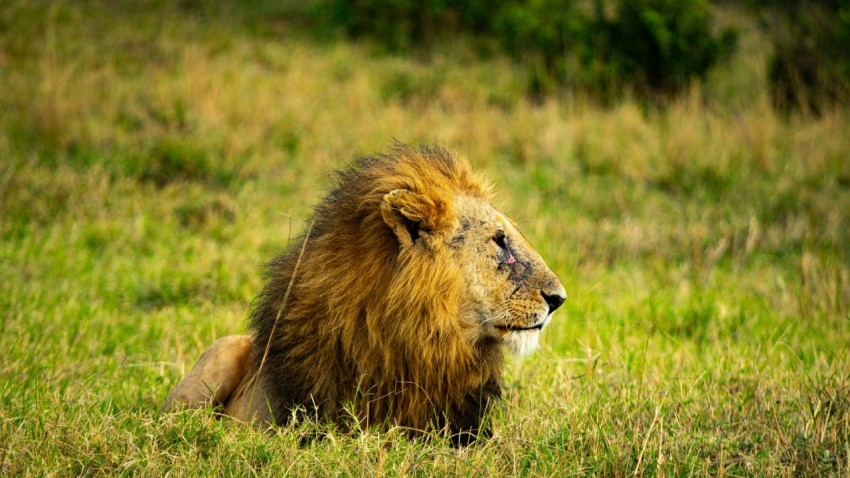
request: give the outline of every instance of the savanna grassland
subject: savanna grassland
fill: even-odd
[[[850,468],[850,110],[836,108],[817,116],[775,113],[768,98],[764,69],[765,41],[734,9],[714,12],[721,20],[743,29],[735,57],[663,108],[628,99],[603,107],[575,92],[528,100],[522,71],[497,54],[480,59],[461,43],[438,47],[428,55],[396,56],[377,53],[373,45],[312,38],[284,13],[170,5],[166,2],[55,2],[10,0],[0,12],[0,475],[387,475],[556,476],[588,475],[849,476]],[[541,351],[508,367],[505,399],[493,412],[494,439],[457,451],[440,438],[410,442],[397,432],[324,430],[323,440],[302,440],[316,425],[308,423],[266,434],[229,426],[208,411],[161,414],[158,406],[207,345],[224,335],[244,332],[251,301],[261,287],[262,265],[300,231],[334,170],[358,155],[387,149],[394,137],[408,143],[439,142],[465,155],[495,182],[499,202],[564,282],[569,298],[543,335]]]

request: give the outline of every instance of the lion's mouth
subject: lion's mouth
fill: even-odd
[[[498,329],[507,332],[516,332],[525,331],[540,330],[545,326],[545,321],[531,326],[525,327],[521,326],[505,325],[500,325],[494,326]]]

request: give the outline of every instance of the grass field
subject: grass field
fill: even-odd
[[[478,59],[463,45],[440,48],[424,59],[377,55],[369,45],[311,39],[283,15],[156,2],[55,2],[10,0],[0,13],[0,475],[383,475],[562,476],[585,475],[850,476],[850,111],[838,109],[816,118],[778,115],[770,108],[762,66],[767,46],[734,10],[717,15],[744,28],[737,57],[666,108],[646,108],[631,100],[604,109],[574,93],[532,104],[523,97],[524,74],[500,57]],[[159,403],[207,345],[220,336],[244,332],[251,299],[261,288],[261,266],[300,230],[334,170],[359,154],[385,150],[394,138],[413,144],[436,141],[464,154],[496,183],[499,202],[562,279],[569,295],[533,357],[508,364],[505,399],[492,413],[494,439],[457,451],[441,440],[417,441],[369,430],[347,434],[328,429],[324,439],[301,445],[310,423],[268,435],[226,425],[207,411],[161,414]]]

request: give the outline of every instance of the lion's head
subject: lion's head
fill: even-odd
[[[480,195],[423,190],[395,189],[386,194],[381,205],[383,219],[394,232],[399,244],[399,259],[412,265],[410,272],[417,273],[416,263],[436,259],[442,262],[440,273],[458,279],[456,287],[464,292],[458,298],[456,320],[475,330],[475,340],[490,339],[503,344],[514,353],[522,356],[536,348],[540,331],[547,325],[552,314],[565,300],[565,292],[557,277],[550,271],[541,257],[528,243],[511,220],[492,206],[488,200]]]
[[[278,422],[286,421],[294,407],[302,407],[342,423],[346,404],[354,403],[357,417],[364,424],[389,423],[417,430],[446,426],[457,433],[475,436],[487,405],[498,396],[504,348],[523,354],[535,348],[539,333],[566,297],[562,285],[509,219],[491,205],[487,185],[471,171],[466,162],[438,147],[412,148],[397,144],[390,154],[361,158],[349,169],[338,174],[336,186],[316,208],[308,230],[269,266],[266,288],[259,297],[251,321],[255,364],[262,364],[259,382]]]

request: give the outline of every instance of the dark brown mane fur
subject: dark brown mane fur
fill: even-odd
[[[381,203],[385,195],[396,189],[406,189],[427,196],[431,212],[416,226],[426,230],[443,230],[458,223],[451,204],[457,195],[487,198],[489,190],[464,161],[437,147],[412,148],[397,144],[390,154],[358,158],[350,168],[337,174],[335,185],[315,209],[310,228],[268,265],[265,288],[258,298],[251,317],[254,361],[262,363],[260,378],[276,422],[283,424],[295,407],[342,424],[350,417],[343,407],[352,403],[360,425],[396,425],[417,431],[446,427],[456,434],[475,436],[487,404],[499,395],[499,380],[503,360],[501,349],[490,340],[478,337],[474,328],[458,319],[458,305],[465,287],[459,268],[444,250],[400,254],[399,241],[381,216]],[[298,262],[296,277],[291,279]]]

